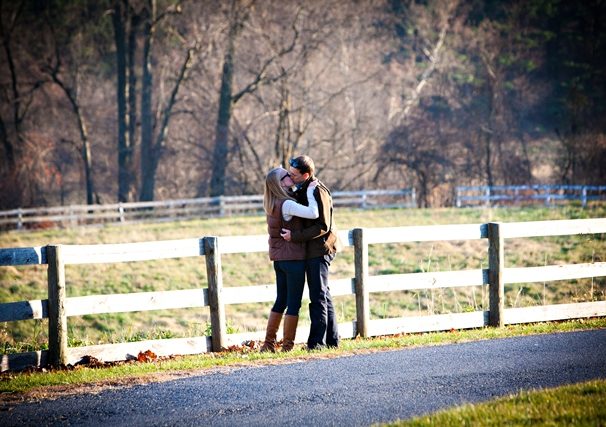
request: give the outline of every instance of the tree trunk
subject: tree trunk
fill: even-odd
[[[154,161],[155,154],[153,148],[153,123],[152,98],[153,72],[151,66],[151,51],[153,43],[154,32],[154,27],[153,23],[156,18],[156,0],[148,0],[147,13],[145,20],[143,34],[144,42],[142,62],[142,85],[141,108],[141,136],[140,169],[141,178],[140,201],[149,201],[154,200],[154,185],[157,161]]]
[[[0,118],[0,140],[1,140],[5,155],[6,163],[5,163],[7,171],[15,171],[16,167],[15,151],[13,143],[10,138],[5,125],[4,121]]]
[[[16,68],[10,44],[11,34],[6,32],[2,19],[0,19],[0,33],[2,37],[2,42],[11,78],[11,91],[13,102],[12,101],[13,124],[16,136],[20,135],[20,124],[21,120],[20,115],[20,104],[21,98],[17,82]],[[4,147],[9,171],[14,171],[16,167],[15,145],[11,139],[3,121],[2,126],[2,140]]]
[[[228,48],[224,58],[218,110],[215,144],[213,152],[212,171],[210,186],[210,197],[223,195],[225,188],[225,174],[227,166],[227,161],[229,138],[229,124],[231,116],[232,98],[233,62],[233,57],[235,46],[234,40],[235,36],[234,31],[230,31],[228,43]]]
[[[494,185],[494,180],[492,172],[491,160],[492,156],[491,147],[491,136],[490,132],[484,132],[485,144],[485,167],[486,181],[488,186],[491,187]]]
[[[484,145],[485,157],[484,166],[487,185],[491,188],[494,184],[494,176],[492,167],[493,147],[493,137],[498,139],[497,128],[497,121],[498,95],[498,90],[497,77],[491,65],[491,60],[487,54],[481,55],[486,74],[486,97],[487,101],[486,118],[487,127],[480,125],[480,129],[484,137]]]
[[[88,132],[79,108],[76,103],[74,107],[78,122],[82,146],[81,154],[85,173],[87,204],[90,205],[94,204],[99,201],[97,196],[95,190],[92,172],[92,162],[90,146],[88,136]]]
[[[142,90],[142,140],[141,163],[141,175],[142,179],[140,197],[140,201],[150,201],[154,200],[155,183],[157,170],[163,151],[171,115],[181,85],[185,80],[194,58],[194,53],[198,46],[188,49],[185,58],[175,82],[168,101],[161,115],[161,122],[154,142],[153,133],[154,126],[152,112],[152,89],[153,77],[151,66],[151,47],[153,43],[154,31],[154,25],[157,13],[156,0],[149,0],[149,5],[151,16],[145,28],[145,35]]]
[[[429,189],[428,180],[426,175],[422,170],[417,170],[416,172],[419,185],[419,189],[418,208],[425,208],[429,207],[428,196],[429,198]]]
[[[118,131],[118,202],[124,202],[128,200],[128,179],[125,168],[126,160],[127,140],[128,136],[126,131],[127,127],[126,104],[126,54],[124,28],[122,13],[121,0],[115,2],[112,19],[116,49],[117,73],[117,101],[118,115],[117,119]]]
[[[231,20],[227,43],[227,49],[224,58],[219,98],[218,115],[216,129],[215,143],[213,153],[212,166],[212,170],[209,193],[211,197],[220,196],[224,194],[225,188],[225,176],[227,165],[229,138],[229,127],[232,109],[233,98],[232,93],[233,69],[233,63],[235,51],[235,42],[240,24],[236,11],[236,1],[232,1]]]
[[[87,204],[91,205],[99,202],[98,196],[95,192],[95,189],[92,172],[92,160],[87,128],[78,103],[69,92],[66,92],[77,120],[81,143],[81,155],[85,176],[85,183]],[[64,91],[68,89],[62,86]]]
[[[143,182],[142,194],[148,195],[149,198],[140,200],[153,200],[155,185],[155,178],[159,162],[162,155],[173,107],[176,103],[176,98],[182,83],[186,80],[187,72],[191,67],[194,56],[194,51],[198,48],[190,48],[187,52],[185,60],[181,68],[174,87],[166,107],[162,113],[162,119],[155,141],[150,150],[149,163],[149,168],[145,175],[146,177]]]
[[[74,91],[67,87],[63,81],[59,77],[57,68],[50,73],[53,80],[64,92],[76,117],[81,144],[81,153],[82,162],[85,174],[85,185],[87,204],[91,205],[99,202],[98,196],[95,192],[95,188],[93,180],[92,169],[92,159],[87,127]],[[57,58],[57,63],[59,63],[59,58]]]
[[[127,0],[115,0],[112,20],[114,31],[116,49],[117,71],[117,99],[118,115],[117,119],[118,127],[118,202],[126,202],[130,201],[132,180],[132,143],[129,132],[128,101],[128,96],[129,90],[127,77],[128,63],[125,27],[127,22],[124,16],[127,12],[129,4]]]
[[[127,20],[128,39],[127,44],[127,67],[128,89],[127,93],[128,123],[128,139],[129,143],[127,161],[128,179],[128,201],[134,201],[136,198],[136,182],[135,147],[137,139],[136,131],[137,121],[137,87],[136,64],[137,38],[138,28],[140,20],[140,16],[132,10],[132,6],[128,3]],[[130,0],[124,0],[127,4]]]
[[[280,91],[280,96],[281,96],[279,109],[278,124],[275,136],[275,156],[283,166],[288,165],[288,160],[293,157],[293,153],[290,120],[290,93],[288,87],[288,82],[286,78],[281,82]]]
[[[8,134],[3,120],[0,117],[0,139],[4,148],[6,158],[6,162],[7,170],[11,170],[14,169],[15,163],[14,152],[12,144],[8,137]]]
[[[18,20],[23,9],[23,4],[18,6],[18,11],[9,17],[9,22],[5,27],[3,12],[4,7],[0,7],[0,34],[6,60],[10,75],[10,92],[7,87],[7,98],[10,98],[12,118],[12,127],[9,119],[6,124],[4,120],[0,120],[0,135],[6,159],[6,172],[0,177],[4,182],[0,187],[5,191],[4,186],[13,187],[13,195],[11,195],[9,204],[16,207],[22,205],[24,197],[24,185],[18,178],[19,169],[20,151],[22,150],[23,138],[21,126],[24,116],[21,103],[23,99],[19,89],[19,85],[17,77],[17,67],[11,46],[11,39],[13,35],[14,23]]]

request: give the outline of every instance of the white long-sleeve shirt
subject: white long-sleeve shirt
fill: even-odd
[[[295,216],[310,219],[315,219],[319,217],[319,211],[317,202],[313,194],[315,187],[315,185],[312,189],[308,187],[306,194],[309,206],[305,206],[298,203],[292,200],[287,200],[283,203],[282,208],[282,214],[284,221],[290,221],[294,215]]]

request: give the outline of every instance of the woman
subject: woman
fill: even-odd
[[[273,261],[276,278],[277,292],[276,299],[269,316],[264,343],[261,348],[261,352],[276,352],[276,336],[285,310],[283,333],[284,333],[282,351],[290,351],[294,346],[295,337],[305,280],[305,243],[295,243],[284,240],[281,235],[282,228],[291,229],[301,229],[303,225],[300,218],[314,219],[319,217],[318,206],[313,194],[317,181],[312,182],[307,189],[307,198],[309,206],[298,204],[290,192],[290,188],[295,184],[286,169],[279,167],[271,170],[266,177],[264,193],[264,208],[266,215],[269,237],[269,258]]]

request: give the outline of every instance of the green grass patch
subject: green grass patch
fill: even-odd
[[[401,427],[406,426],[555,426],[600,426],[606,424],[606,380],[596,380],[587,382],[547,389],[531,391],[524,391],[514,395],[479,404],[467,405],[404,421],[386,424],[385,426]]]

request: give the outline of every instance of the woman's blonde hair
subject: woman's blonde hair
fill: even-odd
[[[265,179],[264,198],[264,209],[267,214],[271,216],[277,201],[284,200],[296,200],[281,186],[281,180],[287,172],[283,167],[278,167],[269,171]]]

